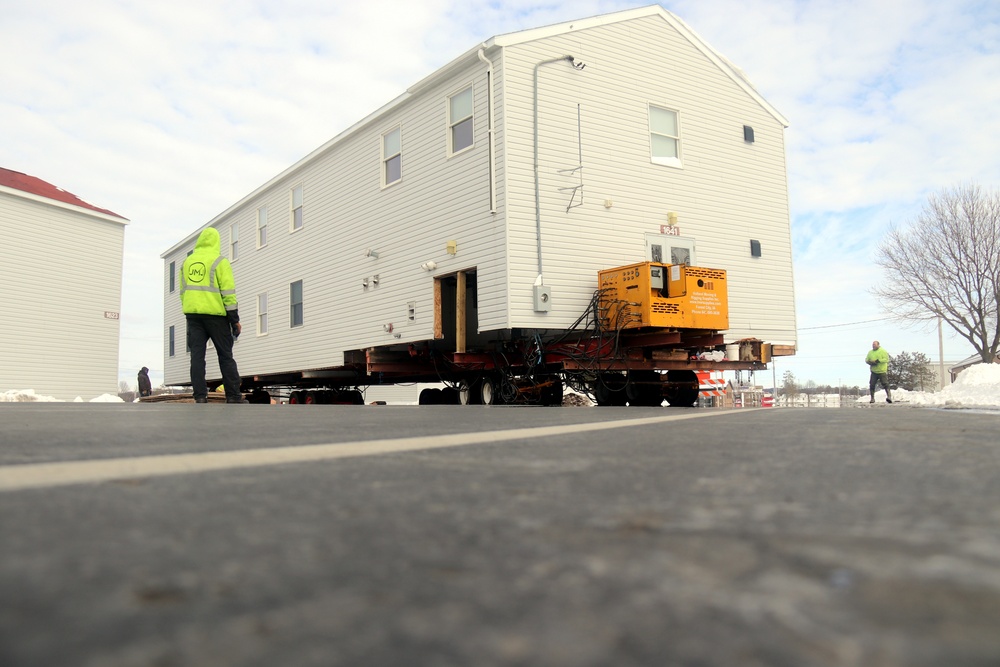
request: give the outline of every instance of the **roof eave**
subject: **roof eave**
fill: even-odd
[[[106,212],[84,206],[80,206],[68,203],[15,188],[11,188],[6,186],[0,186],[0,193],[6,194],[28,200],[54,207],[86,215],[86,216],[120,224],[123,226],[129,224],[130,220],[112,212]]]

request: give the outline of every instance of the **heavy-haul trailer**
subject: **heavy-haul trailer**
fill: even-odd
[[[771,354],[771,345],[750,338],[726,347],[723,331],[728,328],[728,296],[725,270],[650,262],[643,262],[599,272],[597,289],[588,308],[571,328],[558,331],[511,330],[480,348],[467,349],[463,343],[462,314],[456,311],[455,347],[432,340],[347,352],[343,367],[243,379],[251,402],[270,402],[273,390],[286,394],[291,403],[362,403],[361,385],[439,382],[445,386],[421,391],[420,404],[562,404],[564,385],[591,396],[598,405],[657,406],[665,401],[672,406],[691,406],[697,403],[699,388],[696,370],[764,370]],[[733,359],[725,359],[727,347]]]

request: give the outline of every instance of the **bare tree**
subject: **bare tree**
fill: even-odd
[[[1000,190],[985,192],[976,184],[944,189],[930,197],[915,221],[905,228],[893,228],[877,247],[874,261],[886,271],[886,280],[872,291],[888,311],[903,321],[930,321],[939,318],[970,343],[986,363],[996,358],[1000,341]]]
[[[127,381],[121,380],[119,383],[119,390],[118,395],[124,402],[133,402],[136,396],[136,392],[131,387]]]

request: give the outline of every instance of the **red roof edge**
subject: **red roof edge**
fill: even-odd
[[[98,212],[124,220],[128,219],[109,210],[95,206],[64,190],[39,178],[0,167],[0,185],[38,196]]]

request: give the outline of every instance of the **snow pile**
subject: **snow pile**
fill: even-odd
[[[0,394],[0,402],[66,402],[53,397],[36,394],[33,389],[27,389],[25,390],[10,390]],[[123,402],[121,398],[117,396],[109,394],[104,394],[88,401],[90,402],[102,402],[106,403]],[[82,398],[78,396],[71,402],[85,402]]]
[[[892,390],[893,402],[926,407],[1000,409],[1000,364],[977,364],[968,368],[958,375],[955,382],[938,392],[912,392],[902,389]],[[875,395],[876,402],[884,402],[886,393],[880,390]],[[858,399],[858,403],[867,403],[870,397],[864,396]]]
[[[12,390],[0,393],[0,402],[59,402],[55,398],[36,394],[31,388],[26,390]]]

